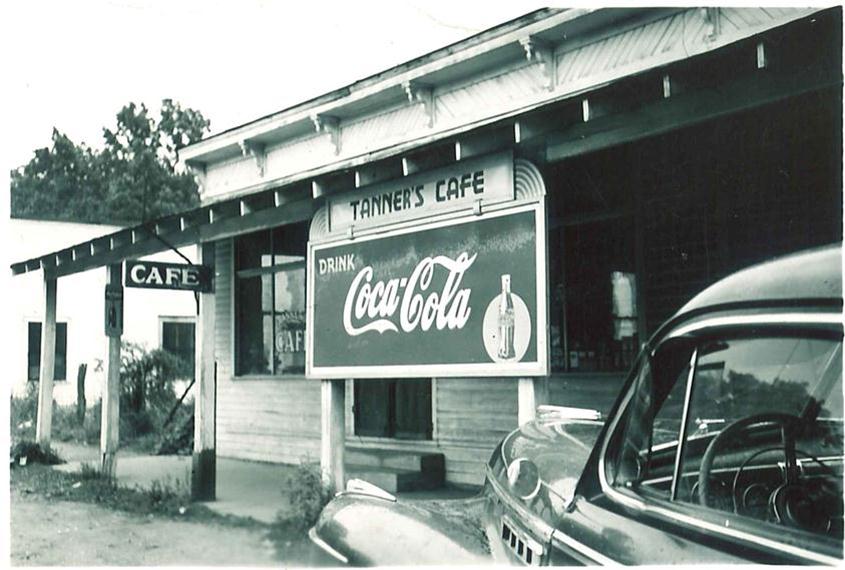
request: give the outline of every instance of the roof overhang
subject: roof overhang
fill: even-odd
[[[291,186],[281,190],[272,190],[253,194],[248,197],[231,199],[140,224],[57,251],[12,264],[11,269],[14,275],[40,270],[51,276],[60,277],[184,246],[226,238],[241,233],[263,229],[310,218],[315,207],[310,186]]]
[[[387,108],[412,98],[415,86],[435,86],[447,84],[466,77],[473,77],[524,57],[527,49],[525,42],[530,38],[536,44],[557,45],[564,41],[574,48],[587,39],[594,40],[598,31],[642,24],[645,20],[653,20],[681,10],[677,8],[647,9],[544,9],[536,11],[385,71],[287,109],[209,137],[180,150],[180,160],[189,165],[203,165],[222,161],[243,154],[244,145],[266,146],[292,139],[314,131],[316,123],[323,117],[345,121],[379,108]]]

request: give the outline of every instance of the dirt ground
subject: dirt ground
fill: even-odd
[[[13,489],[11,493],[11,564],[18,566],[154,566],[169,565],[192,566],[277,566],[282,564],[275,556],[272,543],[266,540],[262,530],[226,527],[212,523],[179,522],[159,517],[148,517],[123,513],[88,504],[55,500]]]

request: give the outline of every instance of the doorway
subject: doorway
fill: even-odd
[[[374,379],[354,380],[354,431],[357,436],[379,437],[401,439],[432,439],[432,417],[431,410],[432,396],[431,379],[424,379]]]

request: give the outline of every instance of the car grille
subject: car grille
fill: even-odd
[[[515,525],[505,517],[502,518],[501,535],[503,541],[516,556],[528,565],[536,566],[540,565],[543,553],[542,546],[535,541],[523,536],[521,532],[514,530]]]

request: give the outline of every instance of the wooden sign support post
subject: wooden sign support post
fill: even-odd
[[[36,442],[43,447],[49,446],[51,441],[51,434],[54,370],[55,360],[56,316],[57,290],[57,278],[44,270],[44,291],[45,307],[41,338],[41,355],[39,375],[39,392],[36,431]]]
[[[198,349],[196,355],[197,393],[195,402],[194,421],[194,449],[192,467],[192,499],[199,501],[214,501],[216,496],[216,378],[214,337],[215,324],[215,295],[213,291],[199,293],[199,311],[196,330]],[[205,266],[214,266],[214,243],[202,243],[201,248],[201,263]]]
[[[321,379],[321,467],[324,483],[330,486],[334,493],[345,489],[345,470],[344,461],[345,435],[345,379]]]
[[[109,478],[114,478],[116,474],[117,451],[119,444],[119,416],[121,345],[121,333],[118,329],[107,337],[108,347],[106,366],[106,381],[102,395],[101,420],[101,436],[100,440],[101,454],[101,470],[103,475]],[[121,264],[112,264],[107,267],[107,286],[121,286]],[[121,324],[122,329],[122,316],[117,319]]]
[[[522,425],[534,419],[536,415],[536,406],[548,403],[548,377],[535,377],[533,378],[518,378],[518,425]]]

